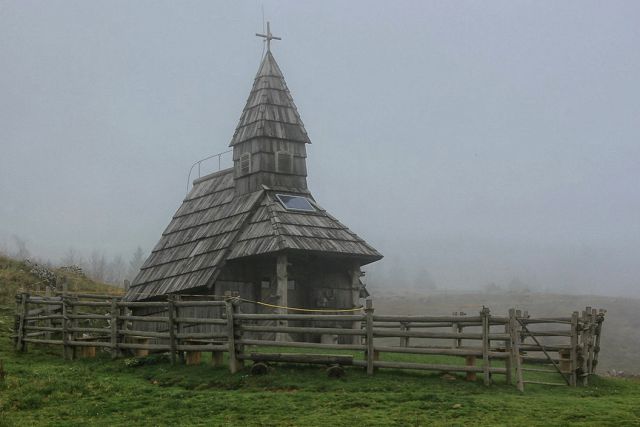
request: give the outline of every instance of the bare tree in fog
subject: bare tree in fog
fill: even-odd
[[[127,279],[132,280],[136,276],[140,268],[145,260],[145,255],[143,250],[139,245],[135,251],[129,263],[129,269],[127,275]]]
[[[105,281],[113,284],[122,285],[123,281],[125,278],[127,267],[121,255],[117,255],[107,265]]]
[[[18,236],[14,234],[13,238],[16,248],[15,253],[14,251],[13,257],[19,260],[25,260],[30,257],[30,253],[27,247],[26,241]]]
[[[105,279],[107,264],[104,254],[97,250],[93,250],[91,254],[89,259],[87,272],[91,278],[97,281],[104,281]]]

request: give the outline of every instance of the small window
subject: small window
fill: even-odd
[[[240,160],[240,173],[241,175],[245,175],[251,173],[251,153],[245,153],[241,155]]]
[[[276,151],[276,171],[279,173],[292,173],[293,160],[293,156],[291,152],[285,151]]]
[[[296,289],[295,285],[295,281],[294,280],[290,280],[287,282],[287,286],[288,290],[294,290]]]
[[[295,211],[313,212],[316,210],[309,199],[305,197],[280,194],[276,194],[277,199],[278,199],[285,209]]]

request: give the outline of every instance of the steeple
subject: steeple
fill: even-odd
[[[306,145],[310,141],[281,71],[270,49],[270,40],[280,38],[272,36],[268,25],[267,35],[258,35],[266,38],[268,47],[261,63],[248,98],[230,144],[234,152],[234,175],[237,193],[241,194],[262,189],[261,185],[306,191]]]

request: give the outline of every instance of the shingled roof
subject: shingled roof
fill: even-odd
[[[282,73],[271,52],[267,51],[255,78],[253,86],[230,144],[232,146],[244,141],[258,137],[267,137],[307,143],[311,143]]]
[[[263,190],[239,196],[234,195],[233,169],[228,169],[197,180],[133,282],[127,295],[127,300],[138,300],[164,294],[181,292],[213,283],[227,260],[288,250],[338,256],[348,256],[358,258],[362,265],[381,259],[381,254],[314,202],[315,212],[298,212],[285,209],[275,196],[276,192],[267,188]],[[287,192],[283,194],[302,195],[313,200],[310,194]]]
[[[349,257],[356,260],[362,265],[381,259],[382,255],[317,204],[307,188],[258,185],[256,191],[246,192],[239,191],[231,168],[198,179],[163,233],[161,238],[135,278],[126,296],[127,300],[140,300],[170,293],[177,293],[214,284],[227,261],[249,257],[276,253],[298,251],[334,257]],[[230,145],[234,146],[250,140],[270,141],[281,140],[304,146],[310,142],[283,76],[271,52],[266,51]],[[285,208],[277,198],[277,194],[306,197],[312,204],[312,209],[303,212]]]

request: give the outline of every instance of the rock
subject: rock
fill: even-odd
[[[448,381],[455,381],[457,379],[456,377],[452,375],[447,373],[447,374],[442,375],[441,378]]]
[[[451,407],[454,409],[458,409],[462,407],[462,404],[458,403],[455,404]]]

